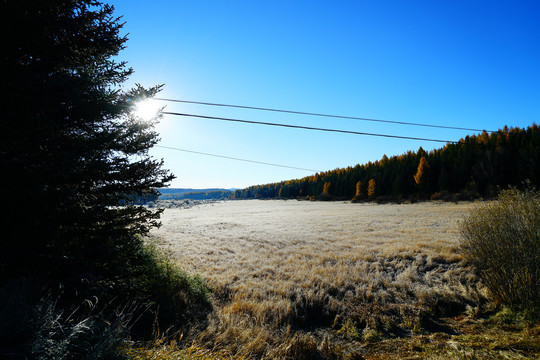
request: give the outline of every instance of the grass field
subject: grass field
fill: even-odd
[[[162,216],[163,227],[153,232],[151,238],[187,271],[200,274],[213,288],[214,309],[205,324],[193,327],[184,337],[204,348],[239,358],[311,359],[414,358],[460,358],[473,359],[496,358],[534,358],[540,354],[539,329],[519,326],[496,327],[483,317],[489,304],[486,291],[459,253],[459,223],[470,210],[472,203],[440,203],[434,202],[395,205],[353,204],[346,202],[268,201],[248,200],[205,204],[186,209],[167,209]]]

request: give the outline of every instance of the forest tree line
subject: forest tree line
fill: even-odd
[[[467,199],[478,197],[490,198],[496,195],[499,188],[504,188],[510,185],[519,186],[526,179],[536,186],[540,185],[540,128],[534,124],[525,129],[505,127],[499,131],[489,133],[485,131],[477,135],[468,136],[455,143],[449,143],[442,148],[427,152],[420,147],[417,152],[409,151],[403,155],[388,157],[384,155],[381,160],[360,165],[323,172],[299,179],[249,187],[235,192],[233,199],[249,199],[300,198],[314,200],[335,200],[339,199],[392,201],[401,200],[432,199],[454,200]]]

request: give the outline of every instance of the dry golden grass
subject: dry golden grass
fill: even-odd
[[[361,358],[370,352],[368,344],[412,334],[450,331],[438,318],[468,311],[472,313],[485,299],[485,290],[458,253],[459,231],[458,223],[470,210],[472,204],[426,203],[393,205],[355,204],[340,202],[271,201],[250,200],[207,204],[185,209],[167,209],[162,216],[163,226],[152,233],[152,238],[176,260],[182,268],[205,277],[214,289],[214,311],[209,317],[207,326],[190,337],[207,348],[247,358],[292,358],[296,359],[337,358]]]

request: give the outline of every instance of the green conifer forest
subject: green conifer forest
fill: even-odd
[[[430,199],[459,200],[481,197],[488,198],[495,196],[498,188],[504,188],[510,185],[519,186],[525,179],[536,185],[540,185],[540,128],[534,124],[525,129],[506,127],[496,132],[489,133],[485,131],[477,135],[468,136],[455,143],[449,143],[442,148],[427,152],[420,147],[417,151],[409,151],[402,155],[383,158],[375,162],[323,172],[299,179],[249,187],[235,192],[234,199],[242,199],[301,198],[315,200],[365,200],[390,201]]]

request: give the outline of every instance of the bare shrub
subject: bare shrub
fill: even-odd
[[[529,186],[522,191],[514,188],[502,191],[496,201],[482,204],[473,209],[469,217],[462,223],[461,230],[462,237],[461,246],[464,255],[476,268],[480,276],[497,302],[512,306],[539,307],[540,300],[540,193]]]

